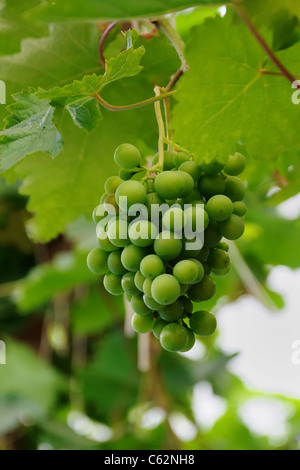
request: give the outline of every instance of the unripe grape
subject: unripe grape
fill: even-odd
[[[162,223],[164,228],[168,230],[175,231],[180,231],[183,229],[184,223],[184,211],[180,208],[182,207],[171,207],[171,208],[167,210],[164,214],[162,218]]]
[[[181,296],[180,299],[183,305],[183,314],[189,315],[190,314],[193,312],[193,305],[192,301],[185,296]]]
[[[163,273],[164,269],[164,264],[161,258],[158,256],[154,254],[149,254],[151,255],[148,255],[141,261],[140,268],[142,275],[152,280],[159,275]]]
[[[246,164],[246,158],[241,153],[237,152],[232,155],[230,155],[224,168],[224,171],[229,175],[235,176],[238,175],[244,171]]]
[[[143,284],[146,278],[147,277],[144,277],[140,271],[137,271],[134,276],[134,281],[135,285],[141,293],[142,291],[143,293]]]
[[[111,194],[107,196],[106,197],[103,204],[106,211],[113,216],[119,214],[119,207],[116,200],[115,194]]]
[[[242,201],[237,201],[233,203],[233,213],[241,217],[245,215],[247,211],[247,207],[245,203]]]
[[[115,192],[118,187],[123,181],[119,176],[110,176],[105,183],[105,189],[106,193],[110,194],[115,193]]]
[[[218,173],[224,168],[224,164],[220,162],[219,162],[215,159],[212,160],[212,161],[208,163],[204,162],[200,165],[202,171],[208,175],[214,175]]]
[[[185,327],[176,323],[170,323],[163,328],[160,334],[160,340],[162,347],[168,351],[173,352],[180,351],[186,347],[189,339],[189,336],[187,332]]]
[[[162,305],[168,305],[174,303],[180,295],[180,285],[176,278],[169,274],[161,274],[153,280],[151,288],[151,294],[155,301]]]
[[[161,318],[166,321],[171,322],[178,320],[182,317],[183,311],[183,303],[179,300],[181,299],[177,299],[175,302],[162,308],[162,309],[158,310],[158,312]]]
[[[107,260],[108,258],[108,253],[104,251],[99,247],[97,247],[90,251],[87,258],[87,264],[89,269],[96,274],[105,274],[108,270]]]
[[[134,204],[144,204],[146,201],[147,194],[144,186],[141,182],[132,180],[122,182],[116,191],[116,195],[115,195],[117,203],[123,212],[126,213],[129,208]]]
[[[170,260],[176,258],[180,254],[182,247],[182,243],[180,237],[172,232],[166,231],[162,231],[157,237],[154,243],[154,250],[157,255],[164,260]]]
[[[213,297],[216,291],[216,285],[212,278],[208,277],[210,276],[205,275],[202,280],[198,283],[191,286],[191,287],[188,291],[188,296],[192,301],[197,302],[208,300]]]
[[[141,160],[141,155],[139,150],[134,145],[127,143],[122,143],[116,150],[114,155],[114,159],[116,163],[120,168],[131,169],[136,167],[140,164]]]
[[[139,295],[137,296],[133,296],[131,300],[131,304],[132,308],[136,314],[143,316],[146,316],[152,313],[152,310],[148,308],[144,302],[143,297],[144,296]]]
[[[244,228],[245,228],[243,219],[235,214],[232,214],[230,218],[220,223],[220,230],[223,236],[229,240],[235,240],[241,237],[244,232]]]
[[[187,326],[186,330],[188,334],[188,341],[185,347],[180,350],[180,352],[186,352],[192,349],[195,343],[195,335],[193,331],[189,328]]]
[[[122,275],[126,273],[126,269],[124,267],[121,262],[121,255],[122,251],[121,250],[117,250],[110,253],[107,260],[108,267],[109,269],[113,274]]]
[[[178,281],[183,284],[190,284],[194,282],[197,277],[198,273],[198,268],[196,264],[192,261],[190,260],[183,260],[181,261],[180,261],[175,265],[173,270],[173,274]]]
[[[177,172],[183,180],[184,182],[184,188],[182,193],[180,197],[184,197],[183,198],[189,195],[193,189],[194,187],[194,180],[190,174],[186,172],[178,170]]]
[[[132,170],[124,169],[125,168],[120,168],[119,173],[119,177],[124,181],[129,180],[132,176],[133,173]]]
[[[140,295],[140,291],[139,290],[136,286],[134,282],[134,279],[135,273],[131,272],[127,272],[122,276],[121,283],[122,287],[125,293],[131,295],[131,296],[135,296]]]
[[[196,255],[195,258],[202,263],[204,260],[205,262],[209,254],[209,247],[205,246],[202,246],[204,247],[200,250],[199,254]]]
[[[164,150],[164,164],[163,168],[165,172],[166,171],[173,169],[176,166],[174,162],[175,152],[173,151]],[[152,162],[152,166],[153,166],[158,163],[159,159],[159,153],[156,153],[153,158]]]
[[[216,175],[202,175],[200,178],[198,185],[199,190],[202,196],[203,196],[207,199],[217,194],[223,194],[225,189],[225,182],[223,177],[220,173]]]
[[[153,328],[155,320],[151,313],[151,315],[142,316],[137,314],[134,314],[131,321],[132,327],[137,333],[146,333],[150,332]]]
[[[106,217],[108,216],[108,212],[105,209],[105,208],[103,204],[99,204],[101,205],[96,206],[94,210],[92,215],[94,223],[97,224]]]
[[[233,209],[233,204],[231,200],[227,196],[223,195],[215,195],[208,200],[205,207],[206,211],[211,218],[218,222],[223,221],[229,218],[232,213]]]
[[[165,171],[158,174],[155,179],[155,190],[159,196],[163,198],[172,200],[182,196],[185,190],[186,186],[186,182],[181,173],[184,172],[172,171]]]
[[[194,313],[193,313],[190,319],[190,326],[194,333],[201,336],[209,336],[215,332],[217,324],[215,316],[209,312],[205,311],[199,311]]]
[[[211,219],[207,228],[204,233],[204,245],[209,248],[214,247],[219,243],[222,237],[221,230],[220,232],[219,224],[215,221]]]
[[[159,318],[158,317],[155,321],[153,328],[153,330],[152,330],[155,337],[158,339],[160,338],[160,336],[162,329],[169,323]]]
[[[163,306],[158,303],[151,297],[149,297],[145,294],[144,293],[143,298],[144,302],[147,307],[153,311],[158,311],[158,310],[163,308]]]
[[[219,242],[217,246],[217,248],[218,248],[227,252],[229,251],[229,245],[225,242],[221,241],[223,242]]]
[[[121,276],[116,275],[112,273],[108,273],[104,276],[103,283],[105,288],[110,294],[115,295],[120,295],[124,293],[121,283]]]
[[[230,264],[230,260],[229,256],[227,252],[221,249],[216,248],[212,250],[211,250],[207,260],[207,262],[213,270],[218,271],[226,269],[229,264]]]
[[[232,203],[233,202],[239,201],[243,199],[245,195],[245,186],[241,179],[235,176],[228,176],[225,180],[225,187],[224,194],[231,199]]]
[[[204,209],[204,206],[199,204],[195,206],[189,207],[184,210],[184,215],[185,227],[186,231],[190,232],[199,233],[204,231],[207,227],[209,223],[209,217],[207,213]]]
[[[146,253],[145,249],[136,246],[131,244],[131,245],[126,246],[122,252],[121,256],[121,260],[123,265],[128,271],[132,271],[135,272],[139,270],[140,264]]]
[[[103,204],[105,200],[108,195],[106,192],[104,193],[103,193],[100,199],[100,204]]]
[[[185,197],[183,199],[185,204],[194,203],[198,203],[202,202],[202,197],[200,193],[199,189],[194,187],[190,193]]]
[[[203,278],[204,276],[204,268],[201,262],[198,260],[194,258],[190,259],[195,265],[197,269],[197,275],[195,279],[191,284],[199,283]]]
[[[190,156],[187,153],[179,151],[175,151],[174,153],[174,157],[173,159],[175,166],[179,167],[181,164],[188,160],[189,160]]]
[[[111,243],[109,239],[106,231],[102,228],[101,229],[97,227],[97,239],[99,247],[103,250],[107,252],[111,252],[119,249],[119,248]]]
[[[121,219],[117,218],[116,220],[112,221],[108,224],[107,231],[108,237],[112,244],[118,247],[124,247],[129,245],[130,241],[128,237],[128,224],[126,220]]]
[[[179,170],[182,171],[184,171],[190,174],[196,183],[198,181],[201,175],[201,170],[198,164],[194,161],[185,161],[179,166]]]
[[[156,192],[152,192],[148,194],[147,193],[146,201],[145,205],[146,205],[148,211],[148,215],[150,219],[151,213],[151,206],[155,204],[160,205],[161,205],[164,203],[164,199],[159,196]]]
[[[129,236],[130,240],[134,245],[142,247],[150,246],[155,241],[153,240],[157,237],[158,231],[154,224],[147,220],[139,220],[141,221],[134,222],[130,225],[129,232]]]
[[[148,278],[146,278],[143,284],[143,292],[149,297],[151,297],[152,296],[151,291],[152,280]]]

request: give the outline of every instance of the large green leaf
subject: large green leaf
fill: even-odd
[[[141,1],[137,0],[128,0],[125,2],[122,0],[113,0],[108,2],[105,0],[58,0],[54,3],[49,1],[34,9],[30,17],[37,18],[49,22],[83,20],[91,20],[95,21],[101,19],[109,20],[118,19],[127,19],[143,17],[154,17],[158,15],[162,15],[176,11],[186,9],[198,5],[206,5],[218,3],[218,0],[145,0]]]
[[[230,16],[223,18],[208,19],[203,26],[196,28],[187,49],[187,60],[191,68],[182,79],[176,97],[179,101],[175,107],[173,123],[176,140],[196,154],[198,161],[216,157],[223,160],[236,149],[238,141],[242,141],[249,154],[259,160],[276,158],[287,149],[294,152],[300,149],[298,136],[300,131],[300,107],[293,104],[291,100],[291,85],[287,79],[281,76],[261,73],[261,69],[273,72],[279,72],[266,58],[263,50],[243,25],[232,24]],[[295,75],[300,73],[299,63],[294,59],[299,55],[300,43],[278,54]]]

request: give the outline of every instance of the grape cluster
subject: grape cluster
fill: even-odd
[[[245,157],[238,152],[230,156],[225,165],[216,160],[198,165],[187,153],[180,151],[165,151],[163,169],[160,164],[158,153],[153,157],[151,170],[142,166],[140,151],[134,146],[125,142],[117,148],[114,157],[116,163],[120,168],[118,176],[110,176],[105,184],[105,191],[93,213],[93,218],[97,226],[98,247],[89,252],[87,266],[95,273],[104,275],[104,288],[113,295],[121,295],[125,293],[135,313],[132,318],[133,329],[139,333],[153,332],[154,336],[160,340],[162,347],[169,351],[189,351],[195,343],[195,335],[208,336],[216,330],[216,320],[213,314],[204,310],[194,312],[193,302],[204,302],[215,295],[216,285],[211,275],[222,276],[230,271],[231,265],[228,253],[229,247],[222,239],[235,240],[243,235],[246,204],[242,201],[245,193],[244,183],[237,176],[245,169]],[[151,217],[153,208],[158,206],[165,208],[159,215],[158,224],[154,224]],[[130,210],[137,205],[145,208],[142,218],[133,217]],[[194,237],[188,237],[183,230],[189,222]],[[202,225],[201,233],[197,233],[197,224],[201,219]],[[191,247],[191,240],[197,243]]]

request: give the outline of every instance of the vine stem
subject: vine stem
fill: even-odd
[[[185,44],[181,37],[178,33],[175,28],[173,28],[169,20],[164,18],[156,19],[151,21],[157,28],[163,32],[172,44],[176,51],[180,59],[182,71],[184,72],[188,70],[188,66],[185,57]]]
[[[285,76],[292,84],[297,80],[285,67],[274,53],[256,28],[250,17],[245,9],[241,3],[237,2],[234,2],[229,5],[233,6],[251,33],[259,43],[264,50],[272,61],[278,68],[281,72],[283,76]]]
[[[114,21],[106,28],[101,37],[100,43],[99,46],[99,54],[102,62],[105,66],[105,58],[103,50],[106,39],[112,30],[118,23],[118,21]]]
[[[107,102],[100,96],[98,92],[92,95],[93,98],[97,100],[97,102],[105,108],[111,111],[124,111],[141,107],[146,105],[151,104],[169,97],[173,95],[176,91],[172,91],[168,91],[165,93],[150,98],[139,102],[128,105],[119,106],[113,105]]]
[[[165,135],[165,126],[164,121],[162,115],[160,102],[156,101],[154,105],[155,109],[155,111],[158,127],[159,132],[158,147],[159,158],[158,163],[161,170],[162,172],[164,165],[164,145],[166,136]],[[155,86],[154,90],[157,97],[161,96],[161,90],[159,86]]]

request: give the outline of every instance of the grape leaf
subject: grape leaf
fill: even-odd
[[[109,2],[105,0],[58,0],[54,3],[49,1],[44,3],[40,7],[36,7],[29,15],[34,19],[39,19],[47,22],[68,21],[82,21],[90,20],[95,21],[101,19],[109,20],[118,19],[128,19],[140,17],[154,17],[158,15],[162,15],[198,5],[209,5],[220,2],[217,0],[199,0],[195,1],[189,0],[143,0],[142,2],[138,0],[116,0]]]
[[[74,125],[66,112],[56,118],[62,118],[59,127],[64,139],[64,149],[54,161],[45,155],[37,154],[29,156],[10,170],[10,179],[22,179],[21,192],[29,196],[28,209],[35,215],[27,228],[35,240],[47,241],[63,231],[67,224],[83,214],[90,214],[100,198],[105,180],[110,175],[118,171],[113,161],[114,150],[121,143],[127,141],[139,146],[142,150],[147,146],[156,151],[157,133],[153,105],[133,110],[113,113],[104,109],[102,124],[89,134],[78,127],[74,133]],[[96,25],[77,24],[73,25],[54,26],[50,37],[37,40],[27,40],[23,52],[9,58],[0,58],[0,68],[10,88],[23,88],[29,83],[36,88],[40,87],[44,89],[66,84],[77,78],[82,79],[85,73],[90,73],[92,69],[97,67],[100,72],[98,49],[99,40]],[[163,36],[157,36],[149,40],[143,40],[142,46],[147,42],[146,54],[143,58],[143,73],[128,80],[114,82],[105,88],[105,99],[120,105],[140,101],[153,95],[153,83],[167,84],[170,77],[179,66],[179,60],[173,48]],[[42,73],[34,68],[25,65],[29,63],[39,63]]]
[[[235,151],[238,141],[242,141],[248,153],[255,158],[263,160],[275,158],[285,150],[296,151],[300,149],[298,136],[300,131],[299,106],[295,106],[291,100],[292,93],[291,86],[287,79],[281,76],[261,73],[262,68],[271,73],[279,71],[266,58],[263,50],[243,25],[232,24],[230,16],[223,18],[208,19],[202,26],[194,29],[193,37],[187,48],[187,60],[191,68],[182,79],[176,97],[179,102],[175,105],[173,122],[176,140],[196,154],[198,160],[217,158],[224,161],[231,152]],[[296,76],[300,72],[300,63],[294,60],[299,54],[299,43],[277,54]]]
[[[6,0],[4,5],[0,5],[0,55],[5,55],[12,54],[19,51],[21,42],[24,38],[47,36],[49,33],[48,27],[38,22],[34,22],[30,19],[24,17],[26,11],[41,3],[41,0]]]
[[[54,109],[47,100],[39,100],[29,92],[25,92],[12,95],[16,103],[8,108],[13,113],[5,119],[8,127],[0,132],[0,170],[3,172],[10,168],[27,155],[39,151],[43,151],[49,153],[53,159],[62,150],[62,138],[52,122]]]

